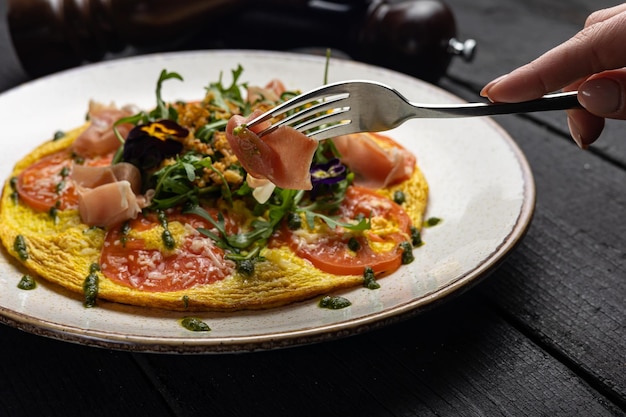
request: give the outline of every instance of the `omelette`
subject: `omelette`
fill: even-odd
[[[86,307],[93,307],[99,298],[132,305],[184,311],[229,311],[273,308],[345,288],[367,285],[412,261],[412,252],[420,243],[420,231],[428,198],[428,184],[413,155],[387,136],[366,133],[316,142],[295,131],[279,132],[276,137],[262,140],[245,128],[245,120],[295,95],[275,79],[262,89],[237,82],[242,70],[233,70],[233,84],[210,83],[202,100],[191,102],[165,102],[160,95],[161,83],[182,76],[163,70],[157,84],[157,106],[146,111],[89,103],[88,122],[41,144],[17,163],[4,185],[0,209],[0,238],[6,249],[38,279],[44,279],[83,296]]]

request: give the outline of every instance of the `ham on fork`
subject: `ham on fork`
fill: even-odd
[[[310,190],[312,188],[310,172],[311,163],[318,144],[316,141],[288,126],[282,126],[261,138],[255,133],[263,129],[263,124],[256,126],[254,130],[246,128],[246,122],[259,115],[256,111],[246,118],[238,115],[233,116],[229,121],[226,128],[226,136],[233,151],[248,174],[257,180],[266,179],[277,186],[286,189]]]

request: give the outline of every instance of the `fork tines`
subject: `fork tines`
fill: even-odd
[[[289,100],[254,119],[247,124],[249,128],[266,121],[276,119],[269,127],[258,133],[259,137],[269,134],[281,126],[290,126],[299,131],[312,137],[316,134],[320,134],[323,130],[340,125],[349,124],[351,120],[346,120],[343,114],[350,110],[348,103],[349,95],[348,91],[335,91],[337,86],[333,85],[327,85],[295,97]]]

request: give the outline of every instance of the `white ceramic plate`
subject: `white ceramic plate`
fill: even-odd
[[[443,218],[443,223],[422,233],[426,244],[415,251],[416,260],[393,275],[380,280],[381,288],[375,291],[359,288],[341,293],[353,303],[343,311],[318,308],[316,299],[273,310],[222,314],[194,314],[210,325],[211,332],[192,332],[183,328],[178,321],[184,314],[133,307],[100,301],[98,308],[84,309],[79,297],[40,280],[37,289],[30,291],[18,290],[16,285],[24,272],[4,251],[0,257],[0,320],[27,331],[64,340],[109,348],[145,351],[198,353],[248,351],[316,342],[368,330],[414,314],[433,303],[465,288],[490,272],[518,242],[530,223],[535,200],[534,182],[526,160],[511,138],[490,118],[413,120],[388,133],[415,153],[430,185],[431,195],[427,215]],[[323,81],[325,62],[323,57],[260,51],[219,51],[153,55],[103,63],[74,69],[26,84],[0,95],[4,148],[0,156],[0,177],[6,179],[16,161],[55,132],[81,125],[90,100],[149,108],[155,104],[154,90],[159,73],[163,68],[182,74],[185,82],[167,81],[163,93],[165,100],[202,98],[205,87],[223,74],[224,82],[231,82],[231,70],[241,64],[244,68],[243,80],[252,85],[263,85],[273,78],[280,78],[288,88],[305,90],[319,86]],[[391,85],[413,101],[428,102],[461,102],[457,98],[433,86],[399,73],[358,63],[331,59],[328,82],[350,79],[371,79]]]

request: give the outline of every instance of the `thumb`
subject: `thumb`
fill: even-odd
[[[626,119],[626,70],[621,69],[617,70],[606,71],[595,75],[582,82],[578,88],[578,97],[581,104],[588,112],[596,116],[614,119]]]

